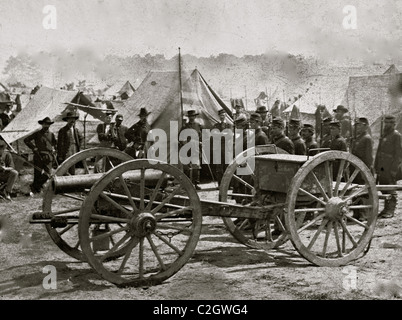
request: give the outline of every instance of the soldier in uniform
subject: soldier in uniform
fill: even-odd
[[[227,138],[224,138],[229,134],[233,136],[233,126],[227,122],[226,113],[225,109],[219,109],[218,113],[220,121],[214,124],[212,132],[211,130],[212,135],[216,135],[220,137],[220,163],[215,164],[215,161],[211,161],[214,163],[218,185],[220,185],[221,180],[226,169],[228,165],[225,158],[232,159],[233,155],[232,150],[226,147],[226,142]],[[227,152],[231,152],[230,156],[226,157]],[[212,152],[215,150],[212,148]],[[214,157],[211,158],[214,160]],[[214,146],[212,143],[213,148]]]
[[[114,138],[114,143],[115,147],[121,151],[125,150],[127,146],[127,139],[125,136],[128,130],[126,126],[122,124],[123,120],[123,115],[121,114],[117,114],[115,120],[115,129],[116,135]]]
[[[342,137],[346,139],[347,143],[348,145],[350,141],[352,136],[352,126],[351,122],[350,117],[345,114],[348,113],[348,109],[342,105],[338,105],[336,109],[333,110],[335,114],[335,115],[334,119],[339,121],[341,125],[341,129],[340,134]]]
[[[309,124],[304,124],[300,132],[301,135],[305,143],[307,152],[307,155],[314,155],[318,153],[318,151],[316,151],[310,152],[309,150],[318,148],[318,145],[314,138],[314,134],[315,130],[313,125]]]
[[[301,121],[298,119],[290,119],[289,124],[289,137],[292,141],[294,145],[294,150],[295,148],[294,154],[299,155],[306,155],[306,146],[304,141],[299,134],[301,126]]]
[[[267,136],[261,127],[262,119],[261,115],[258,113],[252,113],[250,117],[250,129],[254,129],[254,136],[255,146],[260,145],[264,145],[269,144],[269,140]]]
[[[402,160],[402,154],[401,135],[395,128],[396,121],[395,116],[389,115],[384,117],[384,131],[381,135],[377,152],[374,166],[378,181],[379,184],[388,185],[393,185],[397,183],[396,178],[398,170]],[[390,199],[385,200],[384,207],[379,216],[382,218],[391,218],[395,215],[395,211],[397,203],[397,191],[382,191],[386,194],[390,194]]]
[[[326,117],[328,118],[323,119],[322,123],[322,127],[321,134],[322,136],[320,140],[320,148],[330,148],[331,142],[330,123],[332,122],[332,118],[330,117]]]
[[[127,139],[129,145],[126,149],[126,153],[130,154],[134,158],[141,158],[146,156],[150,144],[147,140],[148,134],[152,127],[148,124],[147,118],[151,112],[147,112],[146,108],[141,108],[138,115],[140,120],[129,128],[126,133],[125,136]]]
[[[201,161],[202,149],[201,151],[202,145],[202,128],[201,124],[196,121],[196,117],[200,114],[195,110],[188,110],[187,115],[188,121],[184,124],[179,134],[186,129],[190,129],[195,130],[198,136],[198,141],[192,141],[189,136],[186,143],[185,141],[184,144],[189,143],[193,143],[198,144],[192,149],[198,153],[194,155],[187,155],[189,156],[198,157],[198,161],[195,163],[191,162],[187,165],[184,165],[183,168],[184,173],[191,179],[196,189],[198,190],[202,189],[199,187],[200,179]]]
[[[356,118],[354,125],[355,137],[354,141],[351,146],[351,153],[356,156],[363,161],[370,170],[372,170],[373,162],[373,140],[370,134],[368,133],[369,123],[367,118],[362,117],[357,119]],[[367,219],[366,211],[363,209],[355,210],[353,216],[357,219],[362,221]],[[360,196],[356,203],[357,204],[368,204],[368,198],[365,194],[365,196]],[[355,183],[361,184],[365,184],[364,180],[359,173],[354,180]]]
[[[347,151],[347,147],[346,140],[342,135],[341,137],[341,124],[338,120],[334,120],[330,122],[330,128],[331,138],[330,149],[333,150]]]
[[[295,148],[294,150],[294,145],[291,139],[284,134],[284,130],[285,126],[284,120],[281,118],[277,117],[272,120],[271,130],[272,138],[273,143],[279,148],[283,149],[284,150],[290,154],[294,154]]]
[[[268,111],[266,107],[264,106],[259,106],[256,111],[256,113],[260,114],[261,118],[262,118],[261,127],[262,131],[267,135],[268,139],[270,139],[270,133],[269,135],[270,127],[270,120],[268,115]]]
[[[18,177],[19,173],[15,168],[13,158],[10,152],[6,148],[7,146],[4,140],[0,139],[0,181],[5,184],[3,185],[4,189],[1,196],[7,200],[11,201],[11,195],[13,187]]]
[[[33,182],[30,187],[31,191],[30,195],[40,192],[43,186],[51,175],[51,171],[55,160],[55,154],[57,146],[57,143],[55,135],[49,131],[50,125],[54,123],[48,116],[37,122],[42,125],[41,130],[35,132],[24,139],[24,143],[33,151],[34,155],[33,159],[34,169],[34,177]]]
[[[68,112],[66,116],[62,119],[68,123],[59,130],[57,140],[57,157],[58,163],[62,163],[64,161],[69,157],[74,154],[80,151],[83,139],[83,135],[81,133],[75,125],[76,121],[79,117],[75,112]],[[71,166],[69,169],[69,174],[74,175],[75,173],[75,166]]]

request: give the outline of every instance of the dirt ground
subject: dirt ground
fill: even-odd
[[[201,236],[194,254],[190,261],[172,277],[157,286],[137,288],[119,288],[103,279],[87,264],[73,259],[63,252],[54,244],[43,225],[28,223],[32,213],[41,209],[42,199],[39,195],[32,198],[23,195],[24,191],[30,176],[20,176],[21,193],[10,202],[0,202],[1,221],[0,240],[0,300],[36,300],[40,299],[75,300],[216,300],[309,300],[326,299],[357,300],[376,299],[402,299],[402,211],[402,193],[399,193],[398,215],[391,219],[378,220],[371,247],[367,254],[348,266],[331,268],[314,266],[302,258],[289,242],[277,250],[266,251],[250,249],[239,243],[227,232],[221,218],[204,217]],[[44,288],[43,283],[46,276],[46,266],[54,266],[57,271],[57,288]],[[217,199],[217,191],[199,191],[202,198]]]

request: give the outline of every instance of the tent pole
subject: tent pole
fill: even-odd
[[[178,59],[179,57],[179,76],[180,94],[180,117],[179,126],[180,128],[184,125],[182,124],[183,118],[183,104],[182,91],[182,87],[181,70],[181,60],[180,47],[177,49],[179,50],[179,54]]]

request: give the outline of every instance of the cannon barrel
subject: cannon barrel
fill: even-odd
[[[105,173],[92,173],[94,174],[78,175],[56,176],[52,178],[51,184],[53,192],[56,194],[72,192],[81,192],[92,187]],[[145,185],[147,187],[155,187],[162,175],[160,171],[147,170],[144,175]],[[128,172],[123,173],[123,179],[132,183],[139,183],[141,180],[141,175],[139,171],[132,172],[128,171]],[[161,186],[163,187],[165,186],[170,176],[166,176]]]

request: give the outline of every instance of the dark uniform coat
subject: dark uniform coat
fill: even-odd
[[[282,149],[289,153],[290,154],[294,154],[295,148],[294,150],[294,145],[290,138],[285,135],[286,134],[282,134],[276,137],[273,137],[273,142],[277,147]]]
[[[31,186],[32,192],[36,193],[40,192],[41,189],[50,176],[54,161],[54,153],[57,148],[57,143],[55,135],[52,132],[41,130],[35,132],[24,139],[24,143],[31,149],[34,151],[33,164],[35,165],[34,174],[34,180]],[[44,174],[41,173],[43,169]]]
[[[381,184],[396,184],[396,174],[398,170],[398,167],[402,160],[402,152],[401,135],[396,129],[394,131],[388,134],[383,136],[379,144],[375,160],[375,170],[378,175],[380,185]]]
[[[330,148],[331,146],[331,135],[329,134],[325,134],[322,139],[320,148]]]
[[[299,155],[306,155],[306,151],[307,149],[304,140],[299,136],[301,135],[297,135],[297,136],[291,138],[292,141],[294,145],[294,150],[295,148],[294,154]]]
[[[83,140],[83,136],[78,129],[74,127],[72,128],[67,125],[59,129],[57,140],[58,141],[57,146],[57,155],[59,164],[72,155],[80,151]]]
[[[318,143],[313,139],[315,138],[311,137],[310,138],[305,140],[305,143],[307,151],[307,155],[314,155],[318,153],[318,151],[310,152],[309,151],[309,150],[318,148]]]
[[[332,139],[330,145],[330,149],[333,150],[347,151],[347,146],[346,139],[340,135],[338,135]]]
[[[127,141],[126,134],[129,128],[121,124],[119,125],[115,125],[116,135],[114,142],[116,149],[117,147],[120,151],[124,151],[126,149],[127,145]]]
[[[210,162],[213,163],[216,171],[216,178],[219,184],[220,184],[223,174],[227,167],[229,163],[225,161],[226,158],[231,159],[233,158],[233,149],[227,148],[226,141],[230,141],[221,134],[220,143],[220,163],[215,163],[213,154],[214,150],[214,145],[212,142],[211,152],[212,156]],[[225,130],[232,131],[229,134],[233,135],[233,126],[225,121],[219,122],[213,125],[213,129],[217,129],[220,133]],[[228,153],[228,156],[225,154]]]
[[[364,134],[359,135],[354,142],[352,148],[351,153],[356,156],[360,159],[366,164],[368,168],[372,168],[373,164],[373,140],[371,136],[367,133],[362,133]]]

